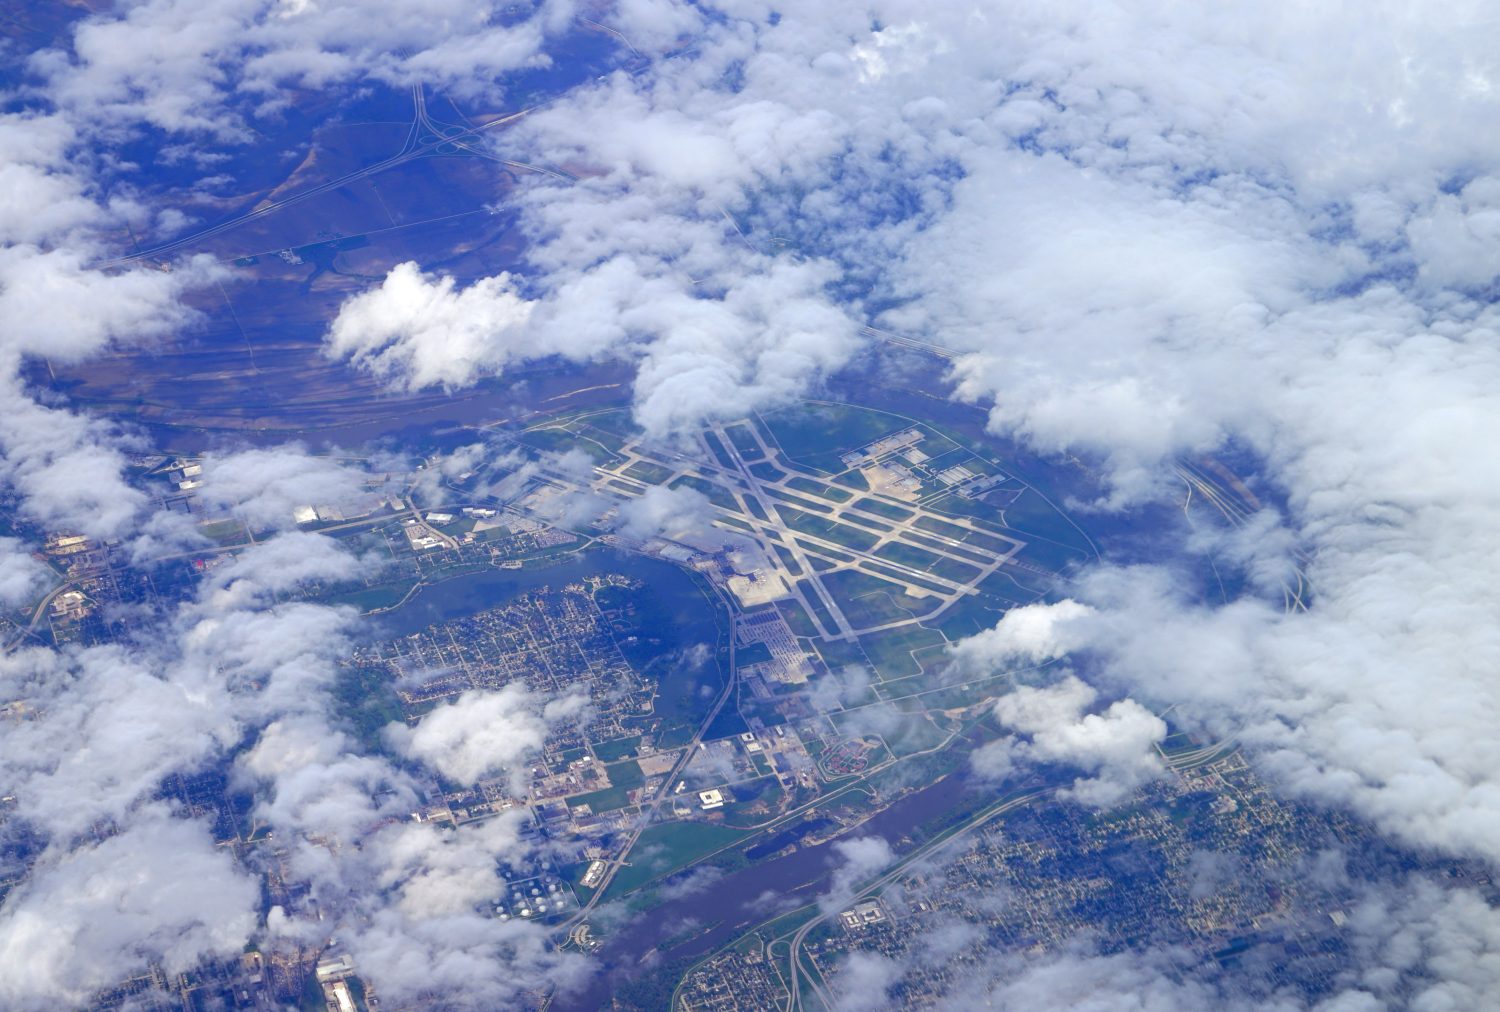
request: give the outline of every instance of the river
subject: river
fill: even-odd
[[[811,901],[827,890],[831,875],[840,862],[834,847],[838,840],[869,836],[882,836],[900,858],[921,845],[910,837],[912,829],[963,804],[985,803],[994,799],[993,788],[956,774],[907,795],[856,828],[832,840],[799,849],[786,856],[731,872],[699,891],[660,904],[615,929],[597,956],[602,968],[581,990],[557,997],[551,1007],[558,1012],[583,1012],[603,1008],[614,988],[657,965],[655,954],[663,962],[705,956],[766,920]],[[707,925],[707,929],[658,952],[657,945],[678,936],[691,921]]]

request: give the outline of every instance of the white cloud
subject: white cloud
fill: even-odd
[[[548,36],[569,27],[570,3],[543,2],[529,18],[499,18],[506,5],[445,0],[393,0],[374,5],[366,0],[224,0],[188,3],[180,0],[148,0],[113,16],[96,16],[79,21],[67,48],[54,48],[32,55],[28,68],[44,80],[48,97],[77,121],[119,129],[140,121],[170,131],[203,133],[233,142],[249,137],[248,112],[273,113],[285,104],[284,88],[322,89],[372,79],[399,86],[423,83],[470,96],[499,93],[497,74],[549,62],[541,47]],[[172,54],[170,59],[141,59],[142,53]],[[260,108],[242,109],[245,98],[258,99]]]
[[[489,776],[518,773],[517,765],[541,750],[551,724],[576,713],[586,700],[576,695],[544,703],[518,684],[511,683],[496,691],[472,690],[426,714],[414,730],[393,723],[388,730],[388,737],[404,754],[428,764],[456,782],[470,784]]]
[[[976,668],[992,668],[1019,660],[1035,664],[1063,657],[1083,641],[1073,630],[1078,620],[1092,615],[1092,608],[1075,601],[1066,599],[1055,603],[1025,605],[1008,610],[994,627],[959,641],[950,650],[950,654],[959,664]]]
[[[1500,321],[1487,299],[1495,275],[1496,25],[1482,4],[1431,10],[1381,2],[1360,11],[1255,3],[1197,12],[1180,4],[1075,2],[999,10],[884,0],[870,9],[820,5],[725,4],[710,20],[680,5],[628,2],[609,21],[650,51],[701,24],[693,48],[638,75],[614,75],[540,111],[505,141],[508,151],[580,172],[578,183],[522,188],[530,277],[447,282],[405,267],[347,306],[332,346],[398,384],[455,386],[552,353],[578,362],[612,355],[636,367],[636,415],[656,435],[799,395],[860,349],[855,323],[869,312],[956,349],[959,393],[990,408],[993,425],[1047,452],[1081,452],[1107,467],[1106,504],[1120,507],[1168,489],[1171,458],[1236,441],[1286,498],[1284,531],[1265,513],[1230,554],[1271,590],[1292,543],[1309,552],[1314,608],[1291,616],[1255,599],[1210,611],[1174,589],[1172,570],[1101,572],[1075,592],[1094,614],[1023,611],[965,652],[1042,660],[1082,647],[1121,688],[1250,745],[1286,783],[1357,808],[1406,841],[1495,857],[1500,815],[1494,677],[1499,476],[1485,447],[1500,425]],[[180,300],[212,270],[90,272],[103,231],[137,215],[131,195],[95,188],[89,150],[141,123],[235,139],[288,99],[278,84],[318,89],[367,78],[493,91],[497,71],[540,62],[540,47],[573,13],[560,3],[507,27],[483,4],[289,2],[152,0],[80,21],[69,46],[31,60],[38,111],[0,120],[0,333],[0,469],[30,516],[106,538],[132,530],[145,504],[123,481],[113,432],[33,400],[15,371],[25,355],[76,361],[116,341],[171,333],[191,320]],[[183,656],[128,658],[113,689],[143,702],[188,697],[182,729],[156,724],[136,743],[94,704],[113,700],[88,654],[58,660],[38,726],[88,734],[77,757],[29,734],[14,759],[22,806],[43,824],[73,829],[42,775],[50,762],[87,812],[131,816],[155,773],[218,752],[243,720],[261,739],[247,766],[274,780],[267,809],[292,839],[330,827],[357,834],[388,813],[368,801],[370,786],[400,779],[325,726],[330,663],[341,646],[339,615],[289,608],[263,613],[283,541],[180,619]],[[1066,684],[1051,710],[1033,697],[1011,701],[1033,752],[1135,773],[1160,722],[1132,702],[1087,715]],[[417,968],[446,951],[479,964],[507,946],[456,914],[414,927],[384,908],[369,915],[387,965]],[[353,893],[371,879],[307,845],[298,860]],[[1486,954],[1455,949],[1440,971],[1459,983]],[[284,573],[288,581],[340,570],[331,557]],[[256,702],[222,703],[207,671]],[[1058,971],[1060,994],[1093,970]]]
[[[187,971],[205,956],[235,956],[253,931],[259,892],[254,880],[236,868],[229,852],[216,847],[201,824],[173,817],[157,806],[123,833],[69,852],[44,854],[28,879],[7,898],[0,920],[0,995],[8,1008],[55,1008],[60,1000],[71,1005],[86,1003],[92,990],[117,981],[150,961],[161,961],[169,974]]]
[[[549,353],[526,326],[534,305],[514,293],[509,275],[487,278],[459,290],[451,277],[428,279],[413,262],[394,266],[380,286],[345,301],[330,329],[327,346],[330,355],[348,358],[394,384],[411,389],[439,386],[453,388],[471,384],[483,375],[499,373],[508,363]]]
[[[835,866],[828,890],[818,901],[826,914],[841,910],[853,901],[859,889],[891,865],[897,858],[889,843],[880,836],[862,836],[837,841],[832,845],[839,863]]]
[[[899,963],[877,952],[853,951],[840,964],[830,983],[833,993],[840,997],[835,1006],[840,1012],[889,1007],[889,989],[902,978],[902,968]]]
[[[345,357],[399,388],[462,387],[521,363],[557,355],[576,363],[614,356],[637,361],[636,419],[650,436],[673,436],[706,419],[736,417],[754,409],[778,405],[807,390],[817,378],[847,360],[857,346],[852,322],[830,302],[823,289],[835,279],[827,263],[768,263],[716,290],[665,264],[619,255],[596,267],[554,274],[552,292],[531,302],[515,294],[509,275],[486,278],[460,289],[452,278],[428,279],[411,263],[394,267],[379,287],[346,300],[327,335],[326,350],[335,357]]]
[[[66,840],[83,833],[94,823],[125,819],[134,806],[154,791],[165,774],[194,767],[237,738],[239,730],[223,690],[202,672],[180,669],[163,678],[155,669],[156,658],[135,656],[117,647],[98,647],[63,655],[39,648],[8,655],[0,669],[6,697],[26,703],[36,716],[9,730],[1,768],[20,815],[45,832]]]
[[[348,506],[368,497],[365,487],[366,473],[331,458],[312,455],[295,443],[275,447],[208,454],[202,460],[202,487],[196,492],[203,503],[212,508],[229,509],[256,527],[290,527],[294,525],[293,512],[297,507],[313,505]]]
[[[1085,712],[1097,699],[1096,691],[1071,674],[1058,683],[1043,688],[1019,687],[997,700],[993,711],[1001,724],[1028,737],[1026,741],[1010,744],[1010,755],[1081,768],[1093,776],[1077,779],[1065,794],[1084,804],[1102,806],[1118,804],[1142,783],[1166,772],[1155,747],[1167,734],[1165,722],[1131,699],[1116,701],[1099,713]],[[981,772],[987,764],[992,772],[998,771],[998,756],[981,754]]]
[[[680,540],[693,538],[707,533],[713,513],[707,498],[703,493],[686,486],[675,489],[652,485],[640,496],[621,503],[618,510],[618,531],[628,537],[641,541],[656,537]]]

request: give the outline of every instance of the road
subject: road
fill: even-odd
[[[805,474],[789,463],[780,447],[769,445],[749,420],[711,424],[708,429],[723,448],[728,462],[718,462],[706,443],[696,455],[646,450],[634,444],[600,449],[618,459],[595,466],[589,479],[548,471],[546,477],[556,485],[576,491],[589,491],[618,499],[643,496],[656,486],[671,487],[685,480],[716,485],[733,505],[709,501],[716,528],[758,541],[766,561],[826,640],[843,640],[935,619],[965,597],[978,593],[981,583],[1004,566],[1050,578],[1055,574],[1017,559],[1026,542],[967,518],[870,491],[841,502],[828,501],[793,486],[795,481],[828,481],[828,477]],[[825,575],[851,569],[899,585],[915,597],[935,598],[938,604],[922,613],[863,625],[852,622],[823,582]],[[849,530],[856,540],[869,540],[868,547],[852,547],[832,534],[790,529],[780,518],[788,508]],[[917,568],[893,556],[892,550],[915,550],[961,564],[971,572],[965,578]],[[727,430],[738,426],[749,433],[760,456],[752,463],[735,444]],[[872,511],[863,504],[866,500],[881,503],[910,515],[904,520]],[[649,482],[627,472],[640,466],[666,470],[666,476]],[[783,473],[779,478],[757,476],[754,466],[768,463]],[[961,541],[941,532],[950,529],[981,537],[980,543]],[[924,521],[938,530],[919,527]]]
[[[121,267],[144,260],[163,258],[210,238],[293,205],[403,164],[439,153],[444,145],[452,145],[514,167],[543,172],[565,179],[572,178],[552,170],[499,158],[469,143],[475,138],[494,128],[512,123],[543,107],[544,103],[471,127],[447,127],[427,117],[421,86],[414,86],[414,115],[412,125],[402,149],[388,158],[280,199],[258,205],[250,211],[182,237],[130,255],[96,263],[91,266],[102,269]],[[458,131],[446,135],[434,132],[440,127]],[[423,134],[429,127],[434,133]]]
[[[1258,510],[1243,501],[1241,496],[1223,487],[1197,467],[1185,461],[1179,461],[1175,470],[1187,487],[1187,496],[1183,504],[1184,515],[1188,514],[1195,494],[1219,512],[1228,523],[1235,527],[1243,527]],[[1293,549],[1292,556],[1296,561],[1292,566],[1291,578],[1282,580],[1285,609],[1288,613],[1309,610],[1307,598],[1311,590],[1303,565],[1309,563],[1310,557],[1301,549]],[[1224,471],[1221,465],[1215,465],[1219,470]]]
[[[679,759],[649,802],[640,806],[636,825],[615,858],[609,860],[592,896],[573,917],[557,928],[562,936],[559,947],[570,937],[577,926],[585,921],[590,913],[602,899],[616,874],[622,868],[642,833],[652,822],[662,801],[670,794],[672,785],[679,780],[707,731],[736,690],[736,659],[735,606],[726,594],[715,585],[714,590],[727,610],[729,647],[725,686],[688,743]]]
[[[1014,798],[998,802],[982,810],[969,820],[946,835],[916,849],[891,866],[887,871],[865,885],[847,901],[854,904],[880,891],[903,874],[916,861],[927,858],[946,849],[975,829],[1016,808],[1054,793],[1062,785],[1051,785],[1037,788]],[[787,945],[788,977],[784,982],[788,990],[787,1012],[803,1008],[802,987],[801,948],[807,937],[815,928],[833,916],[835,912],[821,913],[798,928],[788,942],[779,937],[770,943],[768,950],[773,952],[778,944]],[[808,975],[808,985],[826,1010],[834,1008],[834,1002],[822,983]]]

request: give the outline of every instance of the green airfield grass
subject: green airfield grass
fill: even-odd
[[[822,569],[830,568],[822,563],[831,560],[836,563],[842,563],[847,564],[855,561],[854,557],[801,538],[794,538],[795,543],[806,552],[810,553],[810,559],[815,569]]]
[[[796,581],[798,587],[802,592],[812,610],[819,626],[830,633],[837,631],[837,626],[831,614],[809,578],[804,578]]]
[[[794,600],[776,601],[775,606],[794,635],[801,637],[812,637],[818,634],[816,628],[800,603]]]
[[[821,483],[802,476],[793,476],[787,482],[788,486],[793,489],[829,500],[836,503],[846,503],[854,497],[849,491]]]
[[[932,611],[939,604],[936,599],[911,597],[905,593],[904,588],[885,580],[854,570],[843,570],[821,576],[823,584],[848,619],[856,628],[869,627],[919,617]]]
[[[795,558],[790,550],[780,545],[772,545],[782,564],[790,575],[797,577],[804,575],[802,568]]]
[[[670,468],[644,461],[635,461],[620,473],[653,485],[661,485],[670,479],[673,472]]]
[[[919,625],[872,633],[859,637],[859,643],[876,671],[884,678],[901,678],[921,673],[922,667],[912,655],[912,651],[946,643],[941,632]]]
[[[583,450],[596,464],[606,465],[617,462],[620,458],[605,446],[590,438],[581,437],[576,433],[565,429],[549,427],[527,431],[518,437],[518,442],[535,450],[545,453],[560,453],[575,449]]]
[[[915,515],[914,511],[871,496],[861,498],[854,506],[866,512],[898,521],[908,521]]]
[[[668,488],[675,489],[685,487],[690,488],[704,495],[714,505],[723,509],[739,512],[740,508],[731,492],[719,484],[691,475],[683,475],[671,482]]]
[[[766,494],[774,499],[788,504],[806,512],[812,512],[822,515],[826,515],[833,512],[834,507],[827,503],[814,501],[801,496],[772,489],[766,489]]]
[[[859,471],[851,470],[837,475],[831,479],[838,484],[843,485],[858,492],[870,492],[869,483]]]
[[[895,530],[893,526],[882,521],[871,519],[865,516],[846,512],[840,515],[839,521],[863,530],[867,530],[884,534],[888,534]]]
[[[878,537],[866,531],[805,512],[789,506],[777,505],[776,509],[784,526],[800,533],[820,537],[856,551],[868,552],[878,542]]]
[[[1001,554],[1009,553],[1012,544],[1000,537],[968,529],[932,516],[922,516],[915,521],[915,526],[919,529],[961,541]]]
[[[912,586],[940,594],[949,593],[949,589],[935,582],[927,581],[891,567],[876,562],[861,560],[858,566],[864,571],[899,584]]]
[[[843,453],[910,426],[907,420],[881,411],[844,404],[825,403],[805,404],[762,414],[762,420],[788,458],[828,474],[836,474],[846,469],[839,456]]]
[[[709,431],[704,431],[703,437],[711,452],[721,466],[732,472],[737,470],[733,460],[716,433]]]
[[[938,554],[948,554],[962,561],[967,561],[982,566],[990,564],[994,559],[979,554],[912,531],[904,531],[901,536],[904,541],[932,551]]]
[[[762,459],[764,455],[756,441],[750,429],[743,425],[736,424],[728,426],[724,430],[733,444],[735,449],[746,462],[756,461]]]
[[[1024,535],[1028,534],[1035,538],[1047,539],[1065,549],[1070,549],[1082,559],[1092,558],[1093,553],[1083,535],[1066,517],[1059,513],[1035,490],[1028,489],[1004,510],[1008,525]]]
[[[967,583],[977,578],[981,571],[965,563],[947,558],[903,542],[887,542],[874,553],[877,557],[914,568],[959,583]]]
[[[948,640],[958,640],[994,627],[1006,611],[1025,602],[997,598],[993,595],[982,595],[967,596],[956,602],[934,623]]]

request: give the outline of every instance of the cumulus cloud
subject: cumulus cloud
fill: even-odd
[[[495,691],[472,690],[426,714],[414,730],[392,724],[387,735],[401,752],[430,765],[450,779],[467,784],[504,772],[514,772],[515,765],[541,749],[551,724],[577,714],[587,700],[575,694],[545,703],[515,682]]]
[[[552,353],[527,326],[534,305],[514,292],[509,274],[481,280],[460,290],[452,277],[430,278],[409,261],[392,268],[380,286],[353,297],[343,304],[328,333],[328,354],[349,359],[396,385],[411,389],[439,386],[451,389],[471,384],[483,375],[499,373],[509,362]]]
[[[1248,1011],[1252,1008],[1290,1012],[1294,1005],[1275,1003],[1247,1003],[1222,994],[1206,983],[1182,979],[1181,973],[1165,953],[1096,955],[1085,950],[1044,955],[1039,957],[1002,957],[986,968],[989,972],[958,982],[946,997],[957,1006],[988,1004],[996,1007],[1099,1012],[1118,1009],[1124,1012],[1180,1012],[1200,1008],[1219,1008]]]
[[[1088,606],[1069,599],[1054,603],[1026,605],[1008,610],[994,627],[961,640],[950,649],[950,655],[961,665],[977,669],[990,668],[1019,660],[1035,664],[1063,657],[1082,642],[1069,627],[1093,612]]]
[[[205,957],[237,954],[253,931],[259,894],[255,881],[235,866],[230,852],[217,848],[201,824],[169,815],[161,806],[155,806],[125,832],[75,850],[44,854],[28,880],[7,897],[0,923],[0,994],[9,1008],[55,1008],[58,1001],[83,1005],[93,990],[117,981],[145,960],[159,960],[169,973],[185,972]]]
[[[288,590],[352,574],[354,562],[325,539],[291,535],[254,546],[214,574],[195,596],[157,616],[140,611],[133,637],[111,646],[13,652],[0,665],[5,698],[23,713],[0,760],[15,822],[45,848],[0,909],[0,955],[6,966],[5,1005],[36,1008],[87,1002],[90,991],[151,962],[179,973],[207,956],[237,953],[254,926],[259,890],[204,830],[153,803],[166,775],[212,767],[248,743],[237,776],[265,788],[258,814],[287,835],[291,867],[328,901],[320,914],[369,926],[382,904],[379,876],[307,841],[315,835],[355,842],[415,796],[405,777],[329,727],[329,693],[352,611],[278,602]],[[467,76],[544,63],[538,42],[572,23],[568,5],[545,5],[527,17],[496,19],[487,7],[381,6],[378,19],[359,3],[180,5],[164,0],[79,20],[61,48],[33,55],[0,127],[0,335],[0,478],[17,494],[20,517],[103,540],[135,536],[137,555],[191,540],[183,527],[148,517],[148,498],[124,477],[126,438],[112,426],[56,406],[22,379],[31,360],[74,363],[116,344],[175,335],[197,321],[187,297],[224,274],[210,258],[189,259],[162,269],[95,270],[124,224],[150,229],[150,215],[114,174],[133,170],[100,143],[135,135],[140,124],[246,140],[246,115],[276,111],[281,82],[318,86],[374,75],[394,83],[465,81],[454,90],[495,93],[492,81]],[[359,489],[358,478],[314,462],[296,447],[212,456],[202,502],[238,511],[253,524],[285,526],[289,506],[338,499]],[[38,589],[43,571],[6,538],[0,572],[0,599],[15,605]],[[500,957],[530,945],[541,965],[558,965],[541,939],[513,926],[508,949],[493,940],[481,951],[498,979],[508,972]],[[433,894],[457,875],[450,859],[413,878]],[[436,922],[425,907],[412,925],[381,925],[388,939],[398,940]],[[282,910],[275,921],[308,941],[319,933]],[[461,924],[440,937],[485,936],[483,925]],[[505,849],[506,837],[489,834],[490,850]]]
[[[20,539],[0,536],[0,605],[15,606],[26,602],[54,577],[46,566],[26,551],[25,545]]]
[[[824,290],[835,278],[828,264],[766,263],[763,270],[742,274],[737,268],[717,284],[690,277],[679,268],[621,255],[579,273],[551,271],[552,292],[532,301],[516,294],[508,274],[482,280],[460,289],[452,278],[430,279],[409,262],[392,269],[380,286],[345,301],[326,338],[328,354],[348,358],[399,388],[463,387],[514,364],[555,356],[577,363],[608,357],[636,361],[636,419],[649,436],[671,436],[707,419],[737,417],[757,408],[775,406],[807,390],[811,382],[848,359],[857,346],[852,321],[830,302]]]
[[[641,496],[622,502],[618,509],[618,532],[634,540],[645,541],[657,536],[680,541],[708,533],[712,510],[705,494],[686,486],[670,489],[664,486],[652,486]]]
[[[274,112],[285,104],[283,88],[328,88],[343,83],[373,79],[403,86],[423,82],[470,95],[497,93],[496,74],[548,62],[540,47],[546,36],[567,28],[572,10],[569,4],[542,3],[526,18],[499,18],[503,5],[442,0],[436,4],[406,0],[374,6],[363,0],[225,0],[187,5],[179,0],[150,0],[118,15],[86,18],[77,25],[67,46],[32,54],[28,68],[45,81],[50,98],[77,120],[146,123],[165,130],[210,134],[226,140],[244,139],[250,127],[246,112]],[[141,60],[142,52],[172,53],[172,59]],[[247,97],[254,103],[249,111],[242,108]]]
[[[889,990],[902,978],[902,967],[898,962],[877,952],[855,951],[838,965],[838,970],[830,982],[833,993],[840,997],[835,1008],[849,1012],[860,1009],[890,1007]]]
[[[628,240],[632,258],[691,264],[696,276],[713,276],[721,235],[651,227],[660,220],[707,221],[712,200],[759,236],[778,233],[885,297],[883,323],[951,347],[958,394],[988,407],[995,427],[1049,453],[1082,452],[1108,479],[1100,504],[1118,507],[1175,488],[1170,465],[1179,453],[1215,451],[1231,437],[1286,499],[1282,521],[1265,513],[1242,538],[1280,546],[1230,553],[1271,590],[1292,544],[1306,553],[1317,603],[1308,615],[1280,616],[1281,598],[1208,611],[1176,591],[1178,572],[1116,574],[1076,599],[1118,618],[1075,625],[1072,643],[1100,653],[1117,687],[1178,709],[1198,730],[1239,734],[1293,784],[1350,802],[1413,842],[1491,853],[1495,761],[1484,745],[1497,708],[1486,672],[1492,662],[1495,477],[1475,439],[1497,427],[1495,313],[1484,293],[1494,275],[1487,248],[1498,146],[1485,124],[1495,112],[1493,25],[1470,7],[1431,19],[1394,4],[1351,27],[1343,12],[1244,5],[1209,15],[1144,2],[1116,8],[1083,2],[986,13],[883,3],[874,29],[862,13],[788,8],[773,25],[747,18],[705,28],[696,56],[640,78],[604,81],[528,124],[525,142],[558,161],[604,167],[586,186],[536,188],[525,196],[540,269],[604,288],[604,266]],[[668,167],[653,164],[669,131],[691,155]],[[735,160],[733,139],[753,122],[760,154]],[[1352,31],[1363,41],[1323,60],[1309,56]],[[808,142],[781,148],[774,140],[815,124]],[[609,122],[649,125],[635,141]]]
[[[400,386],[457,386],[546,355],[631,362],[638,420],[657,435],[799,395],[859,350],[863,316],[951,347],[957,395],[985,406],[995,428],[1047,453],[1081,453],[1107,480],[1096,505],[1121,508],[1172,488],[1170,461],[1235,441],[1286,502],[1217,544],[1262,593],[1273,592],[1296,545],[1317,598],[1307,613],[1254,597],[1211,609],[1184,593],[1181,570],[1149,567],[1095,573],[1070,594],[1092,612],[1019,609],[955,656],[1041,662],[1083,649],[1108,687],[1166,704],[1197,729],[1238,736],[1285,784],[1357,809],[1408,842],[1496,857],[1495,657],[1497,476],[1484,440],[1500,427],[1495,309],[1496,53],[1493,18],[1479,5],[1431,10],[1380,2],[1363,11],[1253,4],[1194,11],[1177,4],[1072,2],[998,11],[884,0],[870,9],[807,4],[715,11],[633,0],[602,17],[648,53],[693,33],[693,48],[640,74],[606,76],[530,117],[505,151],[579,172],[578,183],[528,183],[517,197],[530,239],[524,278],[446,279],[406,265],[345,307],[329,346]],[[22,515],[103,538],[131,531],[146,503],[123,479],[115,432],[35,400],[17,370],[27,356],[77,360],[115,341],[167,334],[191,321],[181,296],[216,273],[206,265],[106,273],[84,268],[105,249],[99,235],[136,215],[127,196],[94,184],[88,147],[139,125],[240,139],[285,101],[280,84],[316,89],[368,78],[493,92],[498,71],[542,64],[541,44],[568,25],[571,5],[550,3],[511,21],[484,3],[268,3],[151,1],[82,19],[59,47],[29,59],[34,108],[0,118],[0,418],[0,475],[20,495]],[[134,819],[154,774],[220,752],[241,726],[258,742],[243,772],[269,779],[267,809],[288,839],[305,840],[328,827],[360,834],[395,810],[369,800],[382,786],[403,802],[411,785],[327,728],[323,710],[343,617],[270,605],[293,542],[280,542],[176,618],[162,657],[80,652],[8,659],[20,696],[46,704],[38,726],[90,737],[79,759],[28,732],[11,768],[28,817],[61,833],[78,828],[44,792],[53,770],[92,814]],[[1089,714],[1094,697],[1068,680],[1003,704],[1028,753],[1108,775],[1145,775],[1160,721],[1129,701]],[[483,934],[460,913],[420,921],[383,909],[360,911],[386,966],[417,965],[446,949],[481,961],[532,944]],[[134,745],[102,708],[111,688],[142,700],[184,700],[183,724]],[[1086,982],[1114,972],[1135,995],[1157,996],[1166,985],[1109,961],[1025,975],[1039,989],[1091,1001]],[[374,872],[299,843],[297,860],[333,893],[367,888]],[[1452,947],[1433,971],[1478,992],[1465,978],[1488,954]],[[1470,923],[1462,904],[1432,903],[1432,922]],[[344,566],[331,558],[285,571],[293,582]]]
[[[1003,776],[1009,770],[1003,756],[1078,767],[1094,776],[1076,780],[1065,794],[1086,805],[1113,805],[1125,799],[1140,784],[1166,771],[1154,747],[1167,736],[1165,722],[1131,699],[1116,701],[1099,713],[1085,713],[1098,697],[1095,690],[1071,674],[1056,684],[1042,688],[1022,686],[1001,697],[994,706],[995,717],[1005,727],[1025,736],[1025,740],[1005,741],[988,746],[975,756],[978,769]]]

